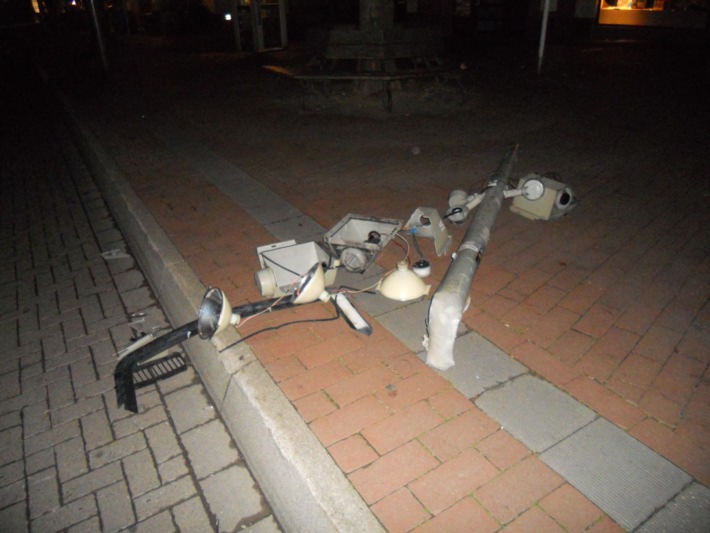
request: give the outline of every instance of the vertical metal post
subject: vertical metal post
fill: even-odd
[[[428,329],[427,364],[442,371],[455,365],[453,350],[459,323],[468,303],[472,282],[490,237],[491,230],[499,212],[504,198],[504,192],[508,186],[511,173],[517,159],[517,144],[507,153],[494,174],[489,178],[483,198],[467,231],[454,259],[432,299],[428,317]]]
[[[287,0],[279,0],[279,14],[280,36],[281,47],[285,48],[288,44],[287,19],[287,11],[288,9]]]
[[[107,71],[108,69],[108,64],[105,50],[105,46],[95,4],[95,0],[89,0],[90,7],[95,28],[98,45],[103,67]]]
[[[126,34],[128,38],[130,38],[132,33],[131,29],[128,5],[128,0],[123,0],[123,7],[124,21],[126,25]]]
[[[252,0],[250,8],[252,24],[252,31],[254,47],[254,52],[261,52],[264,48],[264,39],[261,6],[261,0]]]
[[[540,74],[541,72],[543,61],[545,47],[548,21],[550,6],[550,0],[544,0],[543,9],[541,28],[541,33],[539,42],[538,55],[537,73]]]
[[[232,0],[232,19],[234,34],[235,39],[236,51],[241,53],[242,51],[241,33],[240,26],[239,0]]]

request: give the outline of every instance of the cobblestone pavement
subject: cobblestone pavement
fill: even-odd
[[[0,214],[0,530],[9,532],[34,531],[116,531],[131,527],[131,531],[280,531],[272,513],[192,368],[171,380],[140,390],[140,414],[132,416],[116,407],[112,376],[116,351],[127,344],[133,334],[128,315],[141,312],[145,317],[130,319],[134,327],[146,331],[167,322],[81,158],[46,88],[29,63],[3,49],[0,66],[1,89],[0,104],[2,198]],[[113,250],[122,252],[116,258],[106,259],[100,254]]]

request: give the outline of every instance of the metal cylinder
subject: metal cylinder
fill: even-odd
[[[91,14],[94,25],[102,65],[105,71],[108,71],[108,64],[106,52],[105,48],[105,44],[102,33],[100,21],[98,16],[97,9],[95,4],[95,0],[90,0],[89,2]]]
[[[484,251],[489,241],[491,230],[500,210],[513,168],[517,159],[518,148],[516,144],[508,151],[495,172],[488,180],[482,201],[478,208],[453,261],[434,295],[429,309],[427,357],[426,361],[428,365],[441,370],[448,369],[455,364],[453,351],[459,324],[466,307],[473,280]]]

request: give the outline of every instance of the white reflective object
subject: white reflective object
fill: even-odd
[[[366,335],[370,335],[372,332],[372,327],[355,308],[344,294],[338,293],[333,300],[335,304],[355,330]]]
[[[540,199],[543,195],[545,191],[545,187],[541,181],[536,179],[530,179],[523,184],[522,191],[522,195],[527,199],[533,201]]]
[[[296,289],[294,303],[297,304],[304,304],[313,302],[319,299],[326,301],[330,297],[325,290],[325,276],[323,268],[320,263],[316,263],[303,278]]]
[[[410,270],[406,261],[400,261],[397,265],[396,270],[388,275],[379,283],[378,288],[381,294],[387,298],[399,301],[407,301],[416,299],[429,293],[431,286],[424,283],[424,281],[411,270]]]
[[[229,325],[236,325],[239,321],[239,315],[233,314],[231,304],[221,289],[217,288],[209,288],[204,296],[198,315],[198,332],[201,339],[210,339],[214,336],[222,331]]]

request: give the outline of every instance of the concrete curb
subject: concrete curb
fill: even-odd
[[[187,342],[185,348],[271,506],[283,529],[287,531],[349,532],[384,531],[380,523],[248,347],[242,344],[224,351],[218,351],[238,339],[237,331],[229,330],[213,342]],[[133,253],[173,324],[182,324],[195,319],[205,288],[181,256],[171,241],[126,181],[120,170],[88,128],[79,119],[68,100],[59,95],[83,155]]]

